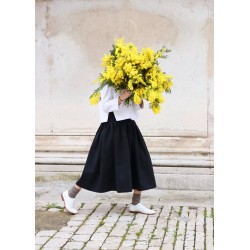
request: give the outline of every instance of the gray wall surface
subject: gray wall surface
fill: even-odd
[[[194,1],[181,0],[177,1],[116,1],[102,1],[36,1],[36,120],[36,134],[94,134],[99,124],[98,106],[89,106],[89,96],[98,85],[91,83],[103,69],[100,64],[104,53],[108,54],[115,37],[125,36],[125,41],[134,43],[140,49],[144,47],[151,47],[156,50],[165,45],[172,50],[167,61],[161,61],[161,66],[165,72],[173,74],[174,78],[174,85],[172,89],[172,94],[165,94],[166,100],[159,115],[154,115],[147,107],[141,111],[141,116],[138,123],[144,135],[165,136],[207,136],[209,128],[208,119],[212,119],[213,113],[212,105],[213,59],[213,11],[211,1],[206,0]]]
[[[115,39],[124,36],[126,42],[132,42],[140,49],[144,47],[150,47],[156,50],[160,49],[163,45],[172,50],[168,59],[160,62],[162,70],[174,76],[172,94],[164,94],[165,100],[158,115],[153,114],[146,101],[144,110],[140,110],[140,116],[137,123],[144,137],[155,165],[165,166],[212,167],[213,161],[213,0],[177,0],[173,1],[139,0],[94,0],[88,1],[82,0],[68,1],[64,0],[52,1],[36,1],[36,163],[81,164],[85,162],[89,147],[100,123],[98,106],[91,106],[89,102],[89,96],[98,85],[92,83],[103,69],[101,65],[101,58],[108,53]]]

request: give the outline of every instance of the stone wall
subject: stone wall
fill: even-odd
[[[192,0],[161,1],[151,0],[146,1],[140,0],[68,1],[64,0],[56,1],[36,1],[36,164],[84,164],[93,137],[99,125],[99,115],[98,106],[89,106],[89,96],[96,87],[92,82],[102,70],[101,59],[104,53],[108,53],[115,38],[123,36],[127,42],[131,41],[140,49],[144,47],[151,47],[156,50],[163,45],[172,50],[167,61],[161,62],[161,66],[165,72],[170,73],[174,76],[174,84],[171,94],[165,94],[165,101],[160,114],[155,115],[147,107],[147,101],[137,123],[146,141],[155,166],[174,167],[213,168],[213,1],[209,0],[196,1]]]

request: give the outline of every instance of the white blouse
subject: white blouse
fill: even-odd
[[[108,120],[108,114],[113,111],[116,121],[127,119],[137,120],[139,117],[139,112],[138,112],[141,108],[139,104],[135,104],[132,100],[132,104],[130,100],[130,102],[129,106],[125,105],[123,101],[119,106],[118,101],[118,100],[120,93],[116,92],[114,88],[107,85],[105,85],[100,92],[101,94],[101,99],[99,102],[100,120],[101,124],[103,122],[107,122]],[[143,109],[143,104],[142,107]]]

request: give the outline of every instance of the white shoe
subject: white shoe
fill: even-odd
[[[135,205],[131,204],[129,206],[129,211],[133,213],[137,213],[150,214],[155,214],[156,212],[156,211],[149,209],[142,204],[143,203],[139,203]]]
[[[77,209],[74,208],[74,204],[75,198],[73,198],[69,197],[68,192],[68,190],[64,191],[61,195],[61,197],[64,202],[65,207],[67,211],[73,214],[77,214],[78,213]]]

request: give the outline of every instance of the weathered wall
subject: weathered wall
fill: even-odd
[[[166,100],[159,115],[155,115],[148,109],[141,110],[141,116],[137,123],[145,138],[155,164],[165,165],[212,166],[213,142],[213,0],[182,0],[170,1],[142,0],[66,1],[36,1],[36,137],[37,163],[69,162],[82,163],[85,159],[91,141],[99,125],[99,119],[98,106],[89,106],[89,96],[96,87],[92,82],[102,70],[100,65],[103,54],[109,52],[114,38],[124,36],[126,41],[131,41],[140,48],[149,46],[154,49],[158,49],[165,45],[172,50],[167,61],[162,62],[161,65],[165,72],[170,73],[174,76],[174,85],[172,89],[172,94],[165,95]]]

